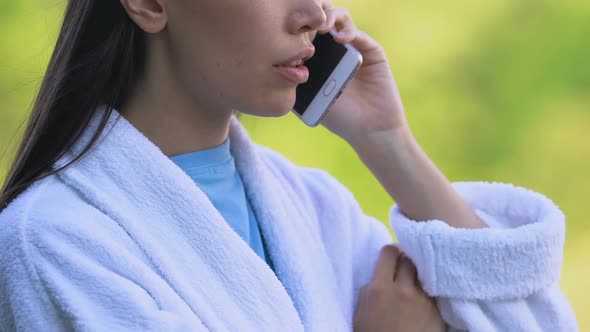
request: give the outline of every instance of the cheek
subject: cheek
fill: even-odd
[[[242,52],[226,53],[215,60],[211,66],[200,66],[201,73],[208,79],[201,84],[209,84],[216,91],[210,96],[216,96],[225,107],[238,109],[245,113],[261,115],[281,115],[291,110],[295,102],[296,89],[294,85],[284,82],[272,68],[272,61],[268,60],[269,57],[259,53],[258,49],[254,48],[248,49],[243,47]],[[226,54],[233,54],[231,57]]]
[[[288,113],[292,108],[295,102],[296,90],[294,86],[281,84],[274,75],[272,69],[262,70],[253,67],[239,66],[231,68],[225,65],[220,61],[218,65],[198,69],[194,66],[191,70],[180,73],[191,94],[198,99],[207,100],[214,105],[227,109],[238,110],[247,114],[263,116],[281,116]],[[234,58],[227,61],[238,63]]]
[[[277,60],[277,50],[273,48],[276,44],[279,33],[273,34],[269,31],[280,31],[278,22],[273,19],[262,20],[265,8],[260,8],[256,11],[251,9],[252,0],[246,0],[251,5],[245,6],[238,5],[244,0],[195,1],[195,8],[187,9],[187,2],[177,7],[172,15],[169,28],[174,56],[171,61],[192,95],[202,98],[212,98],[211,102],[226,108],[238,109],[246,113],[264,115],[279,115],[288,112],[293,106],[295,99],[295,87],[284,84],[272,69],[273,62]]]

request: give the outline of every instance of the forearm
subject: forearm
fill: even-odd
[[[414,138],[409,128],[405,126],[398,129],[376,133],[366,137],[353,146],[360,158],[371,171],[395,201],[406,216],[414,220],[422,221],[437,219],[447,222],[451,226],[461,228],[477,228],[486,227],[485,223],[477,216],[473,210],[455,190],[445,176],[434,164],[422,149]]]

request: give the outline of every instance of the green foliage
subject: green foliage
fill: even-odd
[[[342,0],[335,3],[350,9],[358,26],[373,36],[386,49],[415,135],[437,165],[454,181],[479,180],[509,182],[544,193],[556,202],[568,217],[568,230],[561,284],[577,313],[582,330],[590,329],[588,310],[590,287],[584,277],[589,273],[590,252],[587,244],[590,232],[584,228],[586,199],[590,198],[590,178],[587,174],[590,167],[590,52],[590,2],[581,0],[556,1],[504,0],[481,2],[458,0],[448,2],[431,0],[398,2],[382,0]],[[8,142],[25,119],[52,48],[60,21],[64,2],[18,1],[11,0],[0,2],[0,155],[6,149],[11,153],[15,147]],[[348,146],[323,128],[309,129],[290,115],[280,119],[261,119],[244,116],[242,120],[255,140],[279,151],[299,164],[326,169],[351,189],[367,213],[386,222],[392,201]],[[0,180],[10,160],[6,155],[0,163]]]

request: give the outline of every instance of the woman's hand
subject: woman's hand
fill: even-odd
[[[334,27],[339,34],[336,38],[337,42],[352,44],[362,54],[364,61],[359,71],[333,105],[322,123],[330,130],[347,141],[399,206],[406,216],[414,220],[441,220],[453,227],[464,228],[481,228],[487,226],[460,195],[456,191],[445,176],[428,157],[416,141],[407,123],[402,102],[383,48],[367,34],[357,29],[349,12],[343,8],[332,8],[329,0],[323,0],[323,7],[327,17],[325,27],[318,30],[318,33],[326,33]]]
[[[347,9],[340,7],[332,8],[329,1],[325,1],[324,5],[327,18],[325,26],[317,32],[323,34],[334,28],[338,33],[334,40],[341,43],[351,43],[362,55],[364,60],[360,69],[344,90],[342,94],[330,108],[329,112],[322,124],[337,135],[341,137],[354,146],[356,142],[375,132],[385,131],[398,128],[406,125],[404,110],[396,84],[388,63],[384,49],[366,33],[357,29],[351,16]]]
[[[393,332],[397,331],[412,332],[431,332],[444,331],[445,327],[435,302],[421,288],[417,279],[415,266],[395,245],[387,245],[382,248],[372,279],[369,283],[361,288],[357,307],[354,319],[354,332]]]

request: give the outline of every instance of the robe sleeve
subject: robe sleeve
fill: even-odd
[[[3,232],[4,238],[0,237],[0,248],[4,257],[13,257],[11,264],[2,264],[4,270],[0,272],[0,320],[3,326],[0,330],[51,331],[207,331],[201,322],[151,266],[137,253],[129,249],[130,238],[120,231],[115,231],[113,226],[108,224],[92,227],[80,217],[79,223],[67,222],[68,228],[59,226],[60,222],[50,223],[32,218],[26,222],[30,226]],[[4,227],[17,227],[12,224]]]
[[[443,318],[451,331],[578,331],[574,312],[558,285],[562,262],[565,233],[565,216],[553,202],[541,194],[509,184],[467,182],[452,184],[489,227],[482,229],[457,229],[440,220],[416,222],[405,217],[396,205],[390,209],[390,223],[400,246],[415,264],[424,290],[436,299]],[[271,154],[279,166],[277,172],[284,171],[286,181],[293,179],[293,174],[300,174],[302,185],[293,180],[290,186],[300,192],[306,192],[310,199],[306,206],[314,207],[328,253],[333,259],[338,278],[345,279],[351,274],[350,318],[358,303],[359,289],[370,280],[381,248],[393,242],[390,233],[383,223],[363,212],[353,194],[340,182],[323,170],[307,168],[297,168],[276,154]],[[350,282],[337,281],[346,286]]]
[[[439,220],[417,222],[409,219],[395,206],[391,209],[390,222],[401,247],[416,265],[423,288],[431,296],[436,297],[440,311],[451,330],[486,331],[578,331],[574,312],[558,285],[563,258],[563,249],[565,234],[565,217],[558,207],[546,197],[538,193],[508,184],[466,182],[453,184],[455,188],[489,227],[482,229],[456,229]]]

